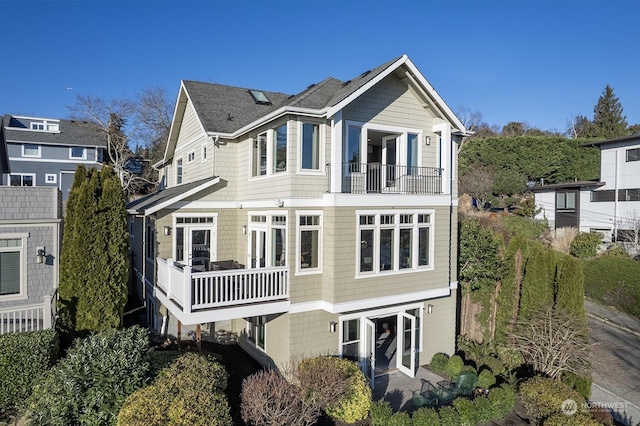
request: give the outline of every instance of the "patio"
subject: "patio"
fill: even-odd
[[[390,403],[394,411],[405,411],[410,412],[414,411],[419,407],[416,407],[412,400],[412,390],[416,390],[421,388],[421,379],[426,379],[436,386],[436,383],[446,379],[422,367],[419,367],[414,378],[411,378],[398,370],[394,370],[382,375],[375,377],[374,388],[372,394],[373,400],[385,399]]]

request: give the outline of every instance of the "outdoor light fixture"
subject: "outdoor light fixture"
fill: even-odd
[[[427,313],[430,314],[431,314],[433,310],[433,306],[432,304],[428,304],[427,309]]]
[[[164,235],[169,236],[167,235],[171,235],[171,227],[169,226],[164,226]]]
[[[425,136],[425,145],[430,145],[431,139],[431,137],[429,136]]]
[[[337,331],[337,323],[332,321],[332,322],[329,323],[329,330],[332,334],[333,333]]]
[[[37,248],[36,261],[39,265],[40,264],[44,262],[45,255],[46,255],[44,247],[39,247]]]
[[[245,236],[247,232],[247,227],[248,226],[244,225],[242,227],[242,232]]]

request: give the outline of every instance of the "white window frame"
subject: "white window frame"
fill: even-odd
[[[172,213],[172,227],[171,231],[172,239],[172,254],[174,261],[178,258],[177,235],[177,227],[183,227],[183,244],[187,244],[187,234],[190,233],[192,228],[206,228],[211,230],[210,255],[210,261],[214,261],[217,260],[217,247],[218,213]],[[210,222],[204,223],[178,223],[178,218],[212,218]],[[185,263],[189,260],[186,258],[186,247],[183,247],[183,259],[179,261]]]
[[[47,173],[46,175],[45,173],[45,183],[50,184],[57,184],[57,175],[55,174],[51,174]]]
[[[187,164],[190,164],[195,162],[195,150],[192,150],[187,153]]]
[[[291,144],[290,139],[291,132],[288,120],[287,122],[278,124],[269,129],[259,132],[255,137],[251,138],[250,156],[249,179],[257,179],[275,176],[279,176],[287,173],[291,170],[290,153],[290,148]],[[286,127],[286,141],[287,145],[286,150],[286,166],[284,170],[279,171],[275,171],[276,152],[274,152],[275,145],[277,144],[276,135],[276,129],[284,126]],[[256,150],[254,147],[262,135],[266,135],[266,148],[265,173],[261,174],[259,169],[257,174],[254,175],[256,162],[255,156]],[[260,168],[263,167],[259,164],[256,166]],[[261,162],[258,158],[258,163]]]
[[[87,158],[87,149],[86,147],[78,146],[71,146],[73,147],[69,147],[69,159],[76,160],[86,160]],[[82,156],[74,156],[73,154],[73,150],[75,149],[82,149]]]
[[[176,157],[175,176],[175,185],[179,185],[183,183],[184,179],[184,163],[182,157],[178,157],[177,159]]]
[[[207,144],[206,142],[201,145],[201,163],[203,163],[207,162],[207,153],[208,155],[207,148]]]
[[[44,122],[31,122],[30,125],[30,130],[43,131],[45,130],[45,126]]]
[[[33,180],[33,185],[31,186],[37,186],[36,183],[36,174],[34,173],[10,173],[9,181],[9,185],[12,186],[11,183],[11,176],[20,176],[21,178],[21,183],[20,187],[24,187],[24,177],[27,176],[31,176]]]
[[[356,210],[356,241],[355,278],[361,278],[408,273],[430,270],[434,270],[435,209],[421,209],[419,210]],[[380,271],[380,229],[394,229],[393,262],[393,269]],[[372,253],[373,270],[361,272],[361,232],[364,228],[373,230],[373,246]],[[400,229],[406,229],[413,228],[413,237],[411,255],[413,261],[411,268],[400,268]],[[419,265],[419,228],[429,228],[429,249],[427,265]],[[360,217],[365,215],[374,216],[374,224],[360,225]],[[401,215],[413,215],[413,224],[400,224]],[[394,215],[393,224],[381,224],[380,217],[386,215]],[[418,223],[419,215],[429,215],[429,223]]]
[[[273,265],[274,249],[276,243],[273,240],[273,229],[284,229],[284,245],[283,249],[284,261],[284,265],[279,266],[289,266],[289,243],[288,245],[289,235],[288,231],[289,223],[289,216],[288,211],[275,210],[269,211],[252,211],[247,213],[247,221],[248,225],[247,238],[247,247],[251,247],[251,235],[252,231],[265,232],[265,245],[266,249],[265,258],[265,267],[280,267],[276,265]],[[273,224],[273,217],[284,217],[285,221],[285,225]],[[265,222],[251,221],[252,216],[265,216]],[[248,250],[248,254],[247,265],[251,265],[250,250]]]
[[[309,210],[311,211],[296,211],[296,245],[295,266],[296,275],[305,275],[318,274],[322,273],[322,268],[323,260],[322,256],[323,252],[323,211]],[[314,268],[306,268],[302,269],[300,265],[300,259],[302,258],[301,245],[302,240],[301,236],[301,232],[307,230],[311,231],[316,230],[318,231],[318,266]],[[304,216],[316,216],[320,219],[318,225],[300,225],[300,218]]]
[[[247,341],[254,347],[262,352],[266,352],[267,332],[266,326],[268,319],[266,315],[261,315],[247,318],[247,325],[246,329],[247,337]],[[256,336],[256,331],[254,330],[262,328],[263,340],[262,346],[260,345]]]
[[[298,154],[297,171],[298,174],[320,175],[326,175],[325,164],[325,150],[326,126],[319,122],[311,120],[298,121],[298,139],[297,150]],[[318,153],[318,169],[311,169],[303,168],[302,164],[303,162],[303,129],[305,124],[308,124],[318,126],[319,130]]]
[[[15,294],[7,295],[0,295],[0,302],[16,300],[28,299],[27,290],[27,248],[29,233],[0,233],[0,239],[21,239],[21,247],[0,247],[0,252],[14,252],[18,251],[20,254],[20,292]]]
[[[41,145],[37,144],[30,143],[26,143],[21,145],[22,149],[22,157],[33,158],[41,158]],[[36,155],[28,154],[24,151],[27,146],[35,146],[37,149],[37,153]]]

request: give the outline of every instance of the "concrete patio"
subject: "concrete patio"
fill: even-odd
[[[373,393],[373,400],[387,400],[392,406],[394,411],[404,411],[411,412],[417,409],[412,400],[412,394],[411,390],[419,390],[421,386],[421,379],[426,379],[435,385],[440,381],[445,380],[444,378],[422,367],[419,367],[414,378],[411,378],[398,370],[393,370],[381,375],[375,377]]]

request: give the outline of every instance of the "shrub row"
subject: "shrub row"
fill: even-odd
[[[59,347],[59,341],[58,334],[53,330],[43,330],[30,332],[7,334],[0,336],[0,383],[0,414],[4,411],[19,406],[31,394],[34,384],[38,383],[57,358]]]
[[[583,263],[585,282],[585,292],[586,296],[607,305],[612,306],[621,311],[640,319],[640,282],[637,278],[640,274],[640,262],[627,257],[617,256],[602,256]]]
[[[578,392],[567,385],[557,380],[545,377],[537,376],[526,381],[520,385],[519,392],[520,399],[523,404],[528,418],[534,424],[544,424],[557,414],[563,414],[562,411],[563,402],[569,399],[573,400],[577,405],[577,414],[589,414],[584,407],[585,399]],[[565,423],[569,417],[565,416]]]

